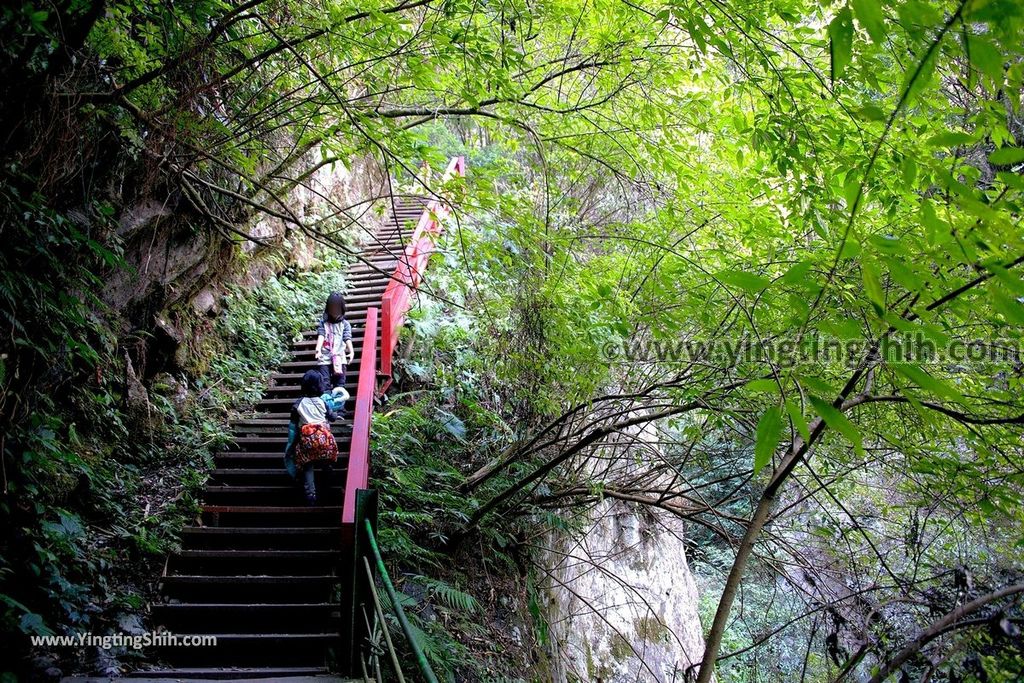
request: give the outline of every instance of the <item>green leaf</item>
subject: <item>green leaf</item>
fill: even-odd
[[[695,21],[691,19],[686,22],[686,26],[689,33],[695,44],[703,55],[707,55],[707,42],[704,37],[708,27],[700,20]],[[697,26],[699,22],[700,27]]]
[[[778,281],[787,284],[795,284],[804,282],[807,275],[812,267],[812,263],[808,261],[802,261],[791,267]]]
[[[463,441],[466,436],[466,425],[461,419],[454,415],[445,411],[438,410],[438,417],[444,429],[457,440]]]
[[[858,454],[864,454],[861,435],[851,421],[829,402],[812,395],[809,399],[814,409],[823,419],[828,426],[839,432],[851,442]]]
[[[927,141],[928,145],[939,147],[955,147],[970,143],[975,140],[975,136],[959,131],[947,131],[930,137]]]
[[[978,502],[978,506],[985,514],[989,515],[993,515],[997,513],[998,509],[988,496],[981,498]]]
[[[860,181],[856,174],[851,173],[847,178],[843,187],[843,194],[846,200],[848,206],[852,207],[855,202],[862,191]]]
[[[876,44],[882,44],[885,38],[884,16],[880,2],[877,0],[853,0],[852,3],[853,12],[858,22],[865,30]]]
[[[997,171],[996,177],[1010,187],[1019,191],[1024,192],[1024,178],[1023,176],[1005,171]]]
[[[885,121],[889,115],[885,111],[876,105],[872,104],[866,104],[860,108],[855,112],[860,119],[867,121]]]
[[[818,394],[827,395],[838,391],[831,384],[818,377],[806,375],[799,375],[798,380],[800,384]]]
[[[1018,299],[1009,294],[1001,288],[992,288],[991,293],[994,309],[1004,317],[1008,323],[1019,325],[1024,325],[1024,307]]]
[[[772,406],[762,416],[757,424],[756,433],[754,465],[754,473],[756,474],[766,465],[770,462],[780,440],[782,423],[781,418],[781,410],[779,406]]]
[[[1024,148],[1009,147],[1005,147],[995,150],[989,157],[990,163],[999,165],[1008,164],[1012,164],[1024,161]]]
[[[766,288],[771,283],[768,279],[759,275],[743,271],[735,270],[729,270],[718,273],[716,277],[725,284],[733,285],[751,293],[756,293]]]
[[[1024,279],[1015,273],[998,264],[987,264],[986,267],[1008,290],[1019,296],[1024,296]]]
[[[940,51],[936,50],[929,54],[923,62],[912,61],[908,63],[908,67],[904,75],[904,80],[901,86],[900,92],[906,92],[906,101],[910,103],[930,82],[935,70],[936,54]]]
[[[918,169],[915,159],[912,156],[908,155],[903,158],[901,165],[901,171],[904,188],[909,189],[912,187],[917,177]]]
[[[922,280],[914,271],[914,270],[894,257],[884,257],[884,261],[888,268],[890,277],[897,283],[909,290],[914,290],[919,289],[922,285]]]
[[[892,365],[896,371],[908,378],[921,388],[937,396],[956,402],[961,402],[965,400],[962,394],[946,383],[931,376],[924,369],[917,365],[908,363],[896,363]]]
[[[765,392],[772,393],[778,390],[778,385],[773,379],[758,379],[748,382],[744,387],[745,390],[752,393],[760,393]]]
[[[53,635],[54,633],[46,624],[42,617],[38,613],[29,612],[22,615],[19,621],[19,628],[23,633],[37,635]]]
[[[786,400],[785,405],[786,410],[793,424],[806,443],[810,438],[810,434],[808,425],[800,409],[800,407],[790,400]]]
[[[844,340],[860,339],[864,336],[861,324],[856,320],[844,316],[841,320],[825,320],[818,324],[819,330],[833,336],[837,339]]]
[[[1001,53],[991,42],[980,36],[971,35],[968,41],[968,51],[971,64],[983,74],[989,77],[998,84],[1002,83],[1004,59]]]
[[[897,238],[889,235],[872,235],[868,241],[879,251],[888,254],[906,253],[906,246]]]
[[[921,214],[921,221],[927,231],[928,239],[928,243],[934,246],[942,243],[951,238],[949,224],[938,217],[931,202],[927,199],[923,199],[920,206]]]
[[[917,35],[923,31],[922,27],[930,27],[940,21],[942,17],[938,9],[920,0],[908,0],[898,5],[897,12],[900,22],[911,35]]]
[[[840,254],[840,259],[852,259],[857,257],[861,253],[862,249],[860,242],[849,236],[843,244]]]
[[[830,23],[828,27],[830,60],[831,67],[830,74],[833,83],[840,78],[851,60],[853,31],[852,15],[850,9],[844,7]]]
[[[877,270],[873,263],[869,261],[864,261],[861,265],[863,280],[865,286],[865,290],[868,297],[879,315],[884,314],[885,306],[885,293],[879,279]]]

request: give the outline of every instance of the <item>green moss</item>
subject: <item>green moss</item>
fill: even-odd
[[[611,638],[610,649],[612,655],[616,661],[623,661],[633,656],[633,649],[628,640],[619,633],[614,633]]]
[[[655,644],[667,642],[670,636],[670,631],[665,625],[656,615],[651,614],[647,614],[642,617],[634,621],[634,627],[638,636],[648,643]]]

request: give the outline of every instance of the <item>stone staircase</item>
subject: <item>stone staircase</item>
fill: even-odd
[[[293,683],[336,683],[347,679],[330,676],[342,638],[343,563],[348,555],[341,527],[353,407],[367,308],[377,306],[407,239],[424,209],[420,199],[398,199],[385,224],[346,274],[347,317],[352,326],[356,362],[349,367],[346,387],[353,398],[346,407],[347,416],[333,425],[340,452],[338,463],[317,483],[319,505],[307,508],[302,492],[282,467],[290,407],[299,394],[301,375],[314,366],[315,332],[309,331],[291,347],[289,359],[281,365],[251,416],[232,422],[233,444],[217,455],[203,497],[200,520],[181,532],[182,549],[168,557],[160,582],[162,601],[153,606],[153,623],[176,635],[216,635],[216,646],[158,647],[154,653],[158,666],[129,675],[130,681],[289,681]],[[111,678],[65,678],[66,683],[102,682]]]

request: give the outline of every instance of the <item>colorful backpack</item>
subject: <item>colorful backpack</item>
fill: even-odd
[[[330,428],[327,424],[317,423],[309,423],[301,426],[298,441],[295,450],[295,466],[300,467],[310,462],[325,461],[336,462],[338,455],[338,447]]]

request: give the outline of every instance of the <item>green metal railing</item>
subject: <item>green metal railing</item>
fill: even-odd
[[[364,681],[382,681],[381,659],[386,654],[398,683],[405,683],[406,678],[401,668],[397,651],[387,624],[384,607],[376,585],[378,577],[387,596],[423,679],[429,683],[439,683],[425,654],[419,644],[383,561],[375,533],[376,491],[360,490],[356,514],[357,518],[353,591],[354,598],[352,605],[355,614],[362,617],[359,629],[353,628],[353,634],[359,642],[354,643],[353,654],[358,660]],[[365,583],[357,578],[360,573]]]
[[[422,649],[418,644],[409,621],[387,571],[377,543],[372,523],[368,520],[364,520],[367,537],[381,582],[394,609],[394,613],[412,650],[418,667],[424,679],[430,683],[439,683]],[[372,579],[372,571],[368,560],[364,555],[363,560],[368,577],[375,609],[381,622],[384,622],[382,606]],[[394,671],[400,682],[404,680],[390,636],[385,625],[383,629]]]

